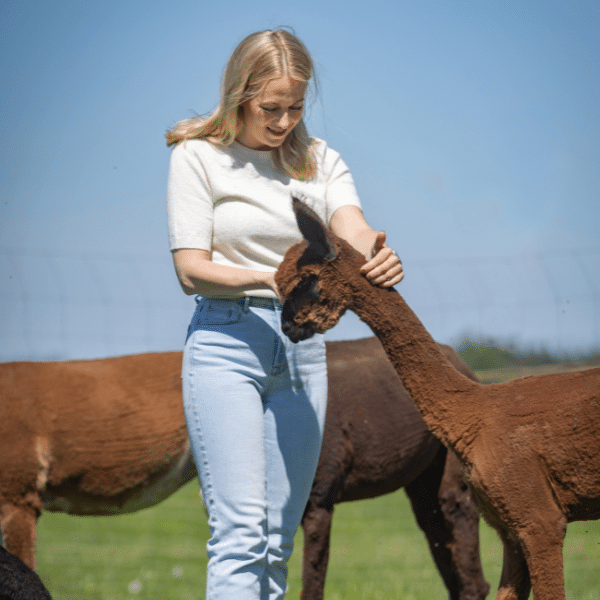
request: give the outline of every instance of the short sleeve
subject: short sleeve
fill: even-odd
[[[208,250],[212,249],[213,213],[214,206],[208,178],[200,157],[198,145],[193,142],[197,140],[189,140],[185,142],[179,142],[172,150],[169,169],[167,196],[167,208],[169,243],[170,249],[189,248]]]
[[[361,203],[356,190],[353,178],[349,169],[338,153],[322,144],[321,149],[323,153],[323,166],[326,183],[326,195],[327,223],[337,209],[349,205],[361,208]]]

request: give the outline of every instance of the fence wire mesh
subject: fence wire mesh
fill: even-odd
[[[154,351],[181,349],[195,300],[183,294],[176,280],[170,257],[127,254],[72,253],[0,248],[0,361],[76,359]],[[600,349],[600,246],[582,250],[488,258],[475,257],[416,260],[406,265],[407,277],[398,289],[437,341],[455,344],[465,335],[475,339],[489,338],[524,346],[544,347],[557,352],[588,352]],[[329,339],[341,339],[371,335],[366,326],[350,315],[328,334]]]

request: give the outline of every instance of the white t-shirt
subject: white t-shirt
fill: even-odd
[[[252,150],[236,142],[228,146],[220,146],[203,139],[191,139],[174,146],[171,156],[168,185],[168,221],[170,249],[191,248],[211,251],[214,263],[269,272],[276,271],[289,247],[302,240],[292,208],[292,195],[299,197],[318,214],[325,223],[329,224],[332,214],[340,207],[350,205],[361,207],[351,174],[337,152],[328,148],[325,142],[318,140],[316,151],[318,162],[318,175],[311,181],[296,180],[276,169],[272,163],[271,151]],[[271,297],[276,296],[271,290],[250,290],[245,294]]]

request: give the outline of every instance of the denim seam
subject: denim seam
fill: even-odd
[[[207,509],[214,504],[214,497],[212,493],[212,484],[210,472],[208,466],[208,462],[202,429],[197,405],[191,404],[191,408],[194,421],[194,427],[200,441],[200,448],[202,464],[206,477],[205,486],[207,490],[203,490],[203,499]],[[189,402],[196,397],[194,386],[195,379],[192,375],[194,358],[194,352],[190,350],[190,357],[188,367],[190,398]]]

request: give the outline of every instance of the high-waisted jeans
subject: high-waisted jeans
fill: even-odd
[[[183,359],[183,396],[186,421],[208,515],[211,537],[208,543],[207,600],[281,600],[285,594],[288,562],[292,552],[294,539],[311,489],[318,461],[323,433],[327,398],[327,382],[325,344],[321,334],[295,345],[281,332],[281,304],[271,299],[222,299],[200,298],[189,328]]]

